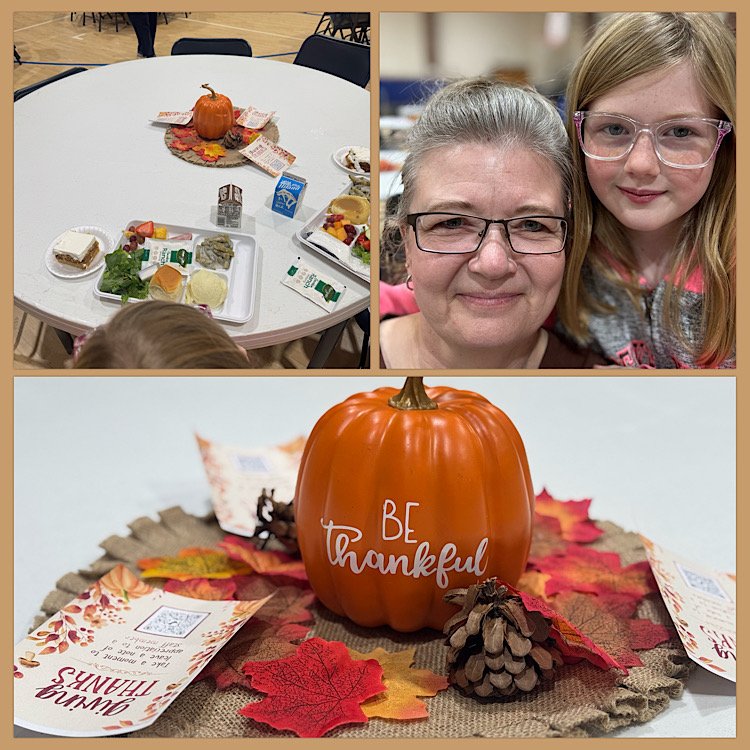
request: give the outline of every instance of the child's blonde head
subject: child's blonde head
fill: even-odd
[[[733,34],[715,13],[636,13],[617,13],[602,21],[574,67],[567,87],[568,131],[574,144],[573,236],[559,308],[562,322],[580,341],[586,341],[586,322],[589,312],[602,308],[587,296],[581,284],[581,270],[585,260],[597,266],[602,273],[618,278],[596,254],[601,245],[621,264],[635,272],[635,259],[619,223],[593,195],[586,177],[584,156],[578,144],[573,114],[622,83],[638,76],[688,61],[708,101],[720,112],[719,118],[732,122],[735,131],[725,138],[716,155],[712,176],[705,194],[685,218],[682,234],[672,257],[670,278],[686,279],[700,266],[704,284],[703,346],[695,355],[701,365],[717,364],[733,352],[735,337],[735,220],[736,46]],[[677,323],[679,282],[668,291],[666,325],[680,336]],[[632,289],[635,301],[638,289],[634,283]]]
[[[96,329],[84,343],[73,364],[74,368],[149,369],[198,369],[231,368],[246,369],[253,366],[246,355],[218,323],[194,307],[173,302],[151,300],[123,306],[105,325]]]

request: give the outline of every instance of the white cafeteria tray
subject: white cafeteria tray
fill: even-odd
[[[193,252],[193,269],[182,269],[175,265],[188,279],[187,270],[194,272],[204,268],[196,259],[196,248],[205,237],[226,233],[232,241],[235,254],[228,269],[208,269],[226,276],[228,280],[228,290],[227,297],[223,305],[211,311],[214,319],[235,323],[246,323],[254,313],[258,256],[257,245],[254,237],[220,229],[210,230],[153,222],[158,226],[166,226],[168,236],[192,233],[192,240],[185,240],[185,247]],[[100,291],[99,287],[104,271],[103,269],[94,288],[95,295],[101,298],[121,302],[120,295]],[[127,222],[125,226],[137,226],[144,222],[138,220]],[[116,247],[127,241],[123,233]],[[144,300],[130,298],[128,302],[139,302]],[[147,238],[144,243],[148,248],[151,238]],[[183,290],[183,303],[186,294]],[[163,240],[153,240],[158,243]]]
[[[330,213],[326,207],[301,229],[297,231],[296,236],[300,242],[327,258],[350,271],[366,281],[370,282],[370,265],[365,263],[360,259],[352,254],[349,247],[338,256],[327,249],[312,242],[308,239],[314,230],[323,226],[326,215]],[[355,225],[359,233],[364,229],[365,225]]]

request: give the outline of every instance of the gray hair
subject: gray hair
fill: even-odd
[[[420,118],[411,131],[407,143],[408,154],[402,169],[403,192],[395,214],[385,220],[383,245],[396,252],[402,248],[404,242],[399,236],[399,226],[405,226],[422,160],[431,150],[452,145],[472,143],[488,144],[503,148],[526,148],[549,160],[560,175],[566,207],[572,190],[572,164],[571,147],[562,118],[551,102],[532,88],[480,77],[455,81],[447,85],[432,96]]]

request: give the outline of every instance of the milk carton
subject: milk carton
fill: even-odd
[[[285,172],[280,178],[275,188],[272,206],[272,210],[288,217],[293,218],[302,200],[303,195],[306,188],[306,179]]]
[[[217,218],[216,225],[229,228],[240,228],[242,219],[242,190],[237,185],[229,184],[219,188],[217,211]]]

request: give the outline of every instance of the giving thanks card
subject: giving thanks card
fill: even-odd
[[[250,601],[208,601],[184,597],[150,586],[122,565],[118,565],[19,643],[14,650],[14,723],[30,730],[57,735],[83,737],[119,734],[140,729],[153,723],[238,629],[271,597]]]
[[[687,652],[691,659],[708,670],[736,683],[736,578],[733,574],[717,572],[680,557],[656,544],[641,535],[648,559],[666,606]]]
[[[208,481],[211,486],[213,508],[220,526],[226,532],[244,536],[254,536],[258,523],[258,501],[264,490],[269,494],[274,489],[276,501],[289,503],[294,495],[299,465],[306,438],[300,437],[285,444],[274,447],[242,448],[217,444],[196,435]]]

